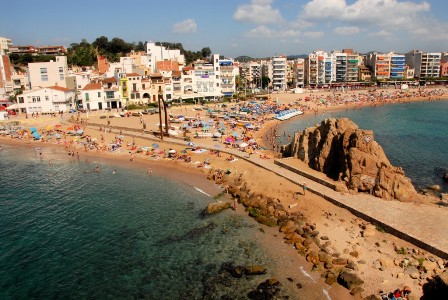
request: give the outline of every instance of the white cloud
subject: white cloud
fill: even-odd
[[[368,36],[379,37],[388,37],[392,35],[392,33],[388,31],[384,30],[379,30],[381,31],[374,32],[370,32],[368,35]]]
[[[257,38],[269,37],[284,38],[291,38],[300,36],[300,31],[292,29],[281,30],[275,30],[271,29],[264,25],[260,25],[246,33],[246,37]]]
[[[348,27],[338,27],[333,30],[334,32],[335,33],[339,35],[352,35],[358,33],[360,31],[358,27],[350,26]]]
[[[279,10],[272,7],[273,0],[251,0],[251,3],[238,6],[238,7],[233,16],[235,20],[239,21],[252,23],[259,24],[269,24],[281,22],[283,19]]]
[[[196,22],[192,19],[188,19],[181,22],[174,24],[173,29],[172,28],[173,33],[181,34],[184,33],[192,33],[196,32],[197,28],[197,26]]]
[[[412,18],[422,13],[430,11],[430,4],[425,1],[418,3],[409,1],[391,0],[358,0],[351,4],[347,4],[346,0],[312,0],[306,4],[300,17],[306,20],[335,20],[347,22],[378,24],[387,26],[392,25],[396,26],[408,24]]]
[[[304,31],[303,36],[311,38],[319,38],[323,36],[324,36],[324,32],[320,31],[308,31],[310,32],[305,32]]]

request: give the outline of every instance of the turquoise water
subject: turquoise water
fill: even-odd
[[[209,217],[203,217],[201,213],[208,203],[215,200],[197,191],[191,186],[141,171],[110,166],[105,164],[70,161],[55,156],[50,165],[46,158],[52,153],[44,152],[42,161],[35,156],[32,149],[4,146],[0,153],[0,177],[2,181],[0,205],[0,299],[219,299],[224,295],[234,300],[245,294],[270,275],[258,277],[257,281],[228,278],[219,270],[224,261],[243,265],[272,263],[269,257],[261,250],[253,234],[259,228],[251,219],[229,211]],[[101,173],[92,172],[96,165],[100,165]]]
[[[335,117],[347,117],[354,121],[360,128],[373,130],[376,140],[383,148],[390,161],[393,165],[402,167],[418,190],[434,184],[439,184],[445,192],[448,192],[448,186],[441,178],[443,174],[443,169],[448,169],[448,100],[432,102],[417,102],[405,104],[394,104],[375,107],[367,107],[332,112],[320,113],[316,115],[307,115],[296,118],[286,123],[282,123],[279,129],[280,136],[277,142],[281,144],[287,143],[287,137],[283,137],[283,132],[292,133],[321,122],[324,118]]]

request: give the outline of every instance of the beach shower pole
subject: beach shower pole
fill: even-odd
[[[158,100],[158,109],[159,119],[159,123],[160,137],[162,141],[163,139],[163,131],[162,126],[163,128],[162,122],[162,118],[161,105],[162,95],[161,88],[159,85]]]

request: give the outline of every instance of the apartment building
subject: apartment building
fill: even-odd
[[[314,51],[308,55],[308,56],[305,60],[305,70],[306,84],[314,86],[324,84],[326,83],[325,77],[326,78],[325,58],[329,55],[323,51]],[[329,75],[327,71],[327,76],[332,77]]]
[[[391,56],[390,62],[391,60],[390,75],[390,79],[395,80],[400,80],[404,79],[405,63],[405,56],[401,54],[397,54],[392,52],[388,54]]]
[[[156,66],[156,61],[172,60],[176,60],[179,64],[179,70],[185,66],[185,57],[180,52],[180,50],[176,49],[169,50],[162,46],[157,46],[152,41],[146,43],[146,54],[147,58],[145,60],[146,66],[149,70],[150,73],[157,73]]]
[[[220,93],[221,93],[225,96],[232,96],[235,92],[236,88],[235,87],[235,68],[233,59],[219,59],[220,77],[221,81],[220,84]]]
[[[9,49],[9,54],[19,54],[17,55],[29,54],[34,56],[38,55],[38,49],[35,47],[31,45],[28,45],[24,46],[10,46]]]
[[[433,78],[440,77],[440,68],[441,58],[442,54],[440,52],[434,53],[430,53],[422,52],[418,50],[414,50],[405,54],[405,63],[411,67],[411,68],[415,68],[415,78]]]
[[[86,85],[80,92],[80,96],[78,100],[78,107],[90,110],[115,109],[123,108],[119,86],[119,81],[114,77],[109,78],[105,78],[104,80],[96,80]]]
[[[295,88],[298,87],[304,87],[305,81],[305,59],[301,58],[299,58],[295,60],[293,67],[294,78],[293,81],[293,85]]]
[[[75,92],[76,91],[59,86],[51,86],[29,91],[27,91],[17,97],[17,103],[9,108],[17,110],[20,112],[30,114],[35,113],[56,113],[60,111],[67,111],[75,106]]]
[[[285,55],[280,55],[278,56],[274,56],[271,60],[273,73],[272,78],[272,87],[274,90],[278,90],[283,91],[287,89],[287,73],[286,75],[287,69],[287,59]]]
[[[365,62],[366,66],[367,66],[371,68],[373,77],[377,79],[378,80],[386,80],[390,79],[391,58],[390,54],[383,54],[375,52],[367,54],[366,57]]]
[[[9,48],[13,46],[12,41],[11,39],[3,37],[0,37],[0,56],[4,55],[9,53]]]
[[[68,73],[67,56],[56,56],[55,59],[49,62],[29,63],[28,66],[28,74],[30,85],[29,89],[33,89],[35,87],[44,87],[55,86],[66,87],[66,77]]]
[[[207,100],[215,99],[223,95],[221,92],[221,70],[220,63],[219,54],[213,54],[210,61],[199,60],[193,63],[194,70],[193,87],[193,91],[203,96]],[[226,75],[225,79],[229,84],[226,84],[226,88],[229,88],[230,86],[234,86],[234,80],[228,81],[230,75],[233,70],[233,63],[231,66],[227,66],[224,70]]]
[[[67,53],[67,49],[63,46],[41,46],[43,47],[37,47],[38,53],[38,54],[45,55],[53,55],[57,56],[66,54]]]
[[[352,49],[343,49],[342,52],[346,54],[346,68],[345,81],[348,82],[354,82],[358,81],[359,66],[361,61],[359,54],[358,54]]]

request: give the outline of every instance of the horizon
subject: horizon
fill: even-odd
[[[307,54],[318,49],[329,52],[333,50],[352,49],[359,53],[366,53],[371,51],[405,53],[416,49],[426,52],[448,52],[448,17],[444,14],[448,9],[448,2],[432,0],[277,0],[228,0],[224,6],[217,7],[203,0],[198,0],[189,5],[179,0],[172,0],[167,4],[156,2],[137,2],[124,8],[121,1],[89,1],[81,0],[76,3],[76,7],[69,3],[51,0],[36,2],[28,0],[25,4],[11,1],[3,5],[6,12],[20,12],[21,19],[17,22],[17,14],[5,13],[0,20],[0,35],[12,40],[13,45],[32,45],[37,46],[60,45],[67,47],[84,39],[91,43],[98,37],[105,36],[110,40],[115,37],[120,38],[129,43],[147,42],[152,41],[182,43],[184,48],[195,52],[207,46],[215,53],[231,58],[246,56],[257,58],[271,57],[275,55],[284,55],[288,56]]]

